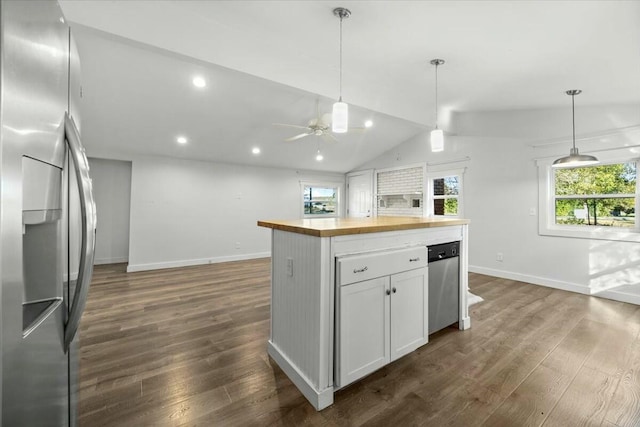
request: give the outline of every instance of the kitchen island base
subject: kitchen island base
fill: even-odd
[[[459,329],[466,329],[470,327],[467,305],[467,220],[439,220],[420,219],[415,228],[383,230],[375,220],[367,218],[361,222],[376,225],[375,232],[340,228],[338,235],[324,228],[327,222],[321,220],[303,221],[305,226],[290,229],[282,225],[294,222],[259,222],[258,224],[272,229],[271,310],[271,332],[268,344],[268,353],[315,408],[320,410],[332,404],[334,392],[360,377],[342,376],[344,384],[340,384],[341,355],[339,351],[340,323],[338,307],[340,303],[340,284],[351,286],[386,276],[387,285],[379,286],[380,295],[372,294],[376,301],[386,304],[381,298],[389,298],[389,308],[397,292],[402,293],[404,285],[393,277],[403,278],[407,271],[422,272],[423,281],[412,279],[414,292],[419,292],[421,282],[426,287],[426,260],[421,253],[426,257],[426,246],[460,240],[460,280]],[[417,333],[406,348],[411,351],[427,342],[428,318],[425,292],[423,288],[425,312],[411,316],[413,324],[409,329]],[[389,325],[387,318],[385,326],[370,325],[381,340],[391,343],[390,331],[398,326]],[[393,352],[389,343],[386,358],[379,361],[374,370],[395,359],[389,355]],[[373,371],[364,369],[364,376]],[[406,218],[396,218],[404,224]],[[374,318],[383,319],[386,314]]]

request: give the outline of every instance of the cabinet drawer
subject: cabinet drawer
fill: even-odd
[[[349,284],[413,269],[427,266],[427,247],[415,247],[369,254],[347,256],[339,258],[337,267],[338,277],[338,285],[343,286]]]

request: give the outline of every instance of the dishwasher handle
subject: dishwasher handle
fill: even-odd
[[[428,246],[428,261],[433,262],[450,258],[458,257],[460,250],[460,242],[458,241],[448,243]]]

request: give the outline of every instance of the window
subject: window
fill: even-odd
[[[555,224],[585,227],[594,227],[601,226],[623,228],[636,228],[635,214],[636,208],[636,182],[637,170],[635,161],[597,166],[553,170],[554,174],[555,202]]]
[[[433,207],[434,215],[454,216],[458,215],[459,178],[459,176],[448,176],[446,177],[433,179],[433,187],[434,191],[433,198]]]
[[[340,216],[340,191],[342,184],[334,183],[302,183],[303,191],[303,217],[307,218],[320,217],[336,217]]]
[[[429,203],[427,211],[428,215],[451,217],[462,217],[462,179],[464,170],[457,170],[455,171],[445,171],[428,175]]]
[[[601,164],[585,167],[555,169],[550,167],[551,161],[539,161],[540,172],[539,177],[540,192],[539,197],[539,233],[543,235],[640,242],[640,228],[636,218],[639,202],[637,179],[637,163],[635,159],[615,157],[615,150],[598,153]]]

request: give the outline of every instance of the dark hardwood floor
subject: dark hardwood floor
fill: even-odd
[[[269,259],[256,260],[126,274],[124,264],[97,266],[81,326],[80,397],[80,425],[84,427],[103,426],[241,426],[283,425],[478,426],[574,426],[640,426],[640,307],[478,274],[470,274],[470,289],[486,300],[471,307],[472,328],[464,332],[450,328],[431,336],[428,345],[335,394],[335,405],[317,413],[265,352],[269,331]]]

